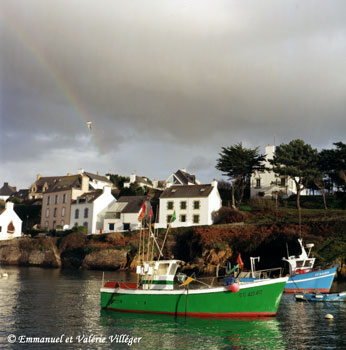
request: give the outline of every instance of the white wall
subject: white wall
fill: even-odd
[[[262,192],[264,192],[264,196],[272,198],[273,192],[281,192],[284,197],[287,197],[293,194],[297,193],[295,182],[291,178],[286,177],[285,182],[285,186],[280,186],[281,178],[276,176],[276,174],[272,171],[267,172],[257,172],[253,174],[250,180],[250,198],[256,197]],[[275,151],[275,146],[271,145],[265,146],[265,154],[267,155],[265,165],[266,167],[271,168],[272,166],[269,161],[269,160],[273,159]],[[258,178],[260,181],[260,187],[256,186]],[[307,190],[303,190],[302,195],[307,194]]]
[[[11,239],[18,237],[21,237],[22,231],[22,221],[19,217],[15,212],[13,203],[9,202],[7,202],[4,210],[0,215],[0,225],[1,229],[0,236],[0,240],[4,240]],[[11,221],[12,221],[15,229],[15,233],[11,234],[7,232],[7,228]]]
[[[74,227],[77,222],[77,226],[83,226],[86,221],[88,223],[88,227],[87,234],[98,234],[103,228],[103,223],[105,214],[111,205],[116,202],[116,200],[111,193],[111,187],[105,186],[101,195],[92,202],[75,203],[71,205],[71,212],[70,227]],[[88,218],[84,218],[84,212],[85,208],[89,208]],[[79,208],[79,217],[77,220],[75,217],[75,210]]]
[[[172,223],[171,227],[180,227],[204,225],[213,225],[213,213],[221,208],[222,204],[221,198],[217,189],[217,182],[215,181],[212,192],[210,193],[208,197],[194,197],[188,198],[184,197],[178,198],[160,198],[159,222],[154,225],[158,228],[167,228],[167,215],[173,215],[174,210],[176,213],[176,220]],[[172,210],[167,210],[167,202],[173,201],[174,205]],[[186,209],[180,209],[180,201],[186,201]],[[194,201],[200,201],[200,209],[194,209]],[[199,223],[193,223],[193,215],[199,215]],[[186,215],[186,222],[181,222],[181,215]]]

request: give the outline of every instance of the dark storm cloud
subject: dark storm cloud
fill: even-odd
[[[262,146],[273,142],[274,134],[277,143],[286,142],[299,137],[317,147],[328,146],[335,141],[345,141],[346,81],[344,73],[346,52],[346,3],[342,1],[200,1],[196,2],[184,0],[173,1],[151,0],[144,4],[140,1],[48,1],[0,0],[3,15],[1,45],[1,147],[10,142],[11,148],[8,155],[21,158],[31,153],[65,148],[67,143],[71,149],[89,145],[78,140],[88,135],[85,129],[85,120],[93,120],[93,137],[102,151],[109,154],[141,145],[141,151],[149,147],[158,160],[170,152],[172,167],[188,165],[208,169],[215,160],[221,147],[240,141],[249,146]],[[28,145],[22,153],[23,145],[12,142],[15,134]],[[134,153],[133,163],[144,164]],[[194,150],[189,153],[185,151],[186,147]]]

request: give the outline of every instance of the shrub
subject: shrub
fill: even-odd
[[[215,213],[214,220],[214,224],[226,224],[230,223],[241,222],[243,221],[247,218],[249,214],[244,213],[236,209],[235,209],[228,207],[222,207]]]

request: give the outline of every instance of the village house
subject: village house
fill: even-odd
[[[30,187],[29,192],[29,199],[41,199],[46,191],[56,184],[59,179],[67,177],[65,176],[54,176],[44,177],[40,174],[38,174],[36,179],[32,186]],[[89,183],[91,188],[96,190],[97,189],[101,189],[105,186],[114,186],[108,177],[95,174],[89,172],[85,172],[84,169],[78,169],[78,175],[86,175],[89,179]],[[70,176],[72,175],[67,173],[67,176]]]
[[[86,227],[87,233],[90,234],[102,233],[105,214],[116,201],[111,192],[111,186],[104,186],[103,189],[99,189],[94,191],[84,193],[75,200],[73,200],[71,205],[70,222],[70,227],[77,226],[82,226]]]
[[[21,237],[22,231],[22,221],[19,217],[14,210],[14,204],[11,202],[6,202],[5,207],[5,208],[0,214],[0,240],[5,240],[12,239],[17,237]]]
[[[213,180],[211,184],[193,185],[173,185],[165,190],[161,195],[159,201],[159,222],[155,224],[155,228],[166,228],[169,223],[174,227],[205,225],[212,225],[214,213],[220,209],[222,205],[221,198],[217,188],[217,181]],[[173,217],[175,215],[176,219],[173,222]]]
[[[102,190],[105,186],[108,186],[114,188],[115,186],[110,180],[108,176],[103,176],[98,174],[94,174],[89,172],[87,172],[83,169],[82,168],[78,169],[78,174],[82,175],[86,175],[89,179],[89,186],[95,190],[100,189]]]
[[[185,168],[182,168],[173,173],[165,180],[164,181],[160,180],[154,180],[153,182],[153,186],[154,188],[164,190],[169,187],[173,185],[193,185],[200,184],[200,183],[196,178],[196,176],[187,172]]]
[[[11,186],[7,183],[9,182],[4,182],[4,184],[0,190],[0,200],[2,200],[6,201],[12,194],[16,192],[16,187]]]
[[[135,230],[140,228],[140,222],[138,219],[141,210],[142,204],[146,201],[147,197],[145,196],[122,196],[110,207],[105,216],[104,223],[104,232],[117,232],[131,230]]]
[[[40,174],[38,174],[35,181],[32,185],[29,190],[29,199],[42,199],[43,195],[43,193],[47,191],[50,187],[54,186],[57,181],[64,176],[56,176],[44,177]]]
[[[250,197],[252,198],[257,197],[276,198],[277,194],[283,198],[286,198],[292,195],[297,193],[295,182],[287,176],[278,176],[272,170],[264,172],[256,172],[251,176],[250,183]],[[271,145],[267,145],[265,148],[265,152],[266,156],[265,166],[270,169],[272,166],[270,163],[274,156],[275,150],[275,146]],[[301,195],[306,195],[308,191],[303,190]]]
[[[59,177],[54,184],[49,189],[42,193],[41,228],[44,228],[48,230],[60,228],[67,229],[70,223],[71,203],[84,193],[89,191],[89,177],[80,175],[74,175]]]
[[[145,187],[152,188],[153,186],[151,181],[146,177],[142,176],[138,176],[132,173],[129,177],[129,181],[125,182],[124,182],[123,186],[124,188],[128,188],[132,185],[130,184],[136,184],[141,187]]]

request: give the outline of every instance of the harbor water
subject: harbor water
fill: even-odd
[[[276,349],[346,349],[346,303],[317,303],[295,302],[293,295],[284,295],[276,317],[249,319],[206,319],[177,317],[166,315],[123,313],[100,310],[100,289],[102,282],[102,271],[65,270],[28,267],[2,267],[1,272],[7,272],[9,277],[0,279],[0,349],[139,349],[143,350],[154,349],[180,350],[203,349],[209,350],[230,349]],[[128,278],[124,273],[105,272],[105,280]],[[346,290],[346,284],[333,284],[333,291]],[[327,314],[331,314],[335,317],[331,320],[323,318]]]

